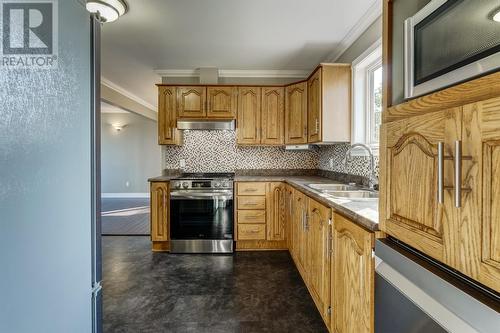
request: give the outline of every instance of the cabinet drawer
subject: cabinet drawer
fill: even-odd
[[[243,183],[238,183],[237,186],[237,195],[265,195],[266,193],[266,183],[264,182],[247,182]]]
[[[266,236],[266,229],[264,224],[241,224],[243,225],[238,225],[238,240],[265,240]]]
[[[266,207],[266,198],[263,196],[243,196],[241,197],[237,197],[237,209],[249,209],[258,210],[265,209]]]
[[[239,224],[243,223],[254,224],[252,223],[259,224],[265,224],[266,222],[266,211],[264,210],[238,210],[237,215],[237,223]]]

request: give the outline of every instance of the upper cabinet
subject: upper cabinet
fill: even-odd
[[[237,127],[237,143],[247,145],[279,145],[284,143],[284,87],[239,87]]]
[[[285,144],[307,144],[307,125],[308,121],[307,104],[307,82],[300,82],[286,87],[285,114]]]
[[[177,87],[177,109],[179,118],[202,118],[206,117],[206,88],[204,87],[192,86],[194,87]]]
[[[450,266],[498,292],[500,288],[500,144],[500,97],[475,103],[387,123],[382,126],[381,157],[381,179],[380,224],[383,231],[428,255]]]
[[[307,129],[308,143],[349,142],[351,138],[351,70],[350,64],[321,64],[307,81],[307,91],[308,122]]]
[[[453,184],[453,164],[450,158],[453,154],[453,145],[455,141],[460,139],[460,130],[461,112],[457,108],[436,113],[429,114],[410,119],[402,120],[387,124],[382,127],[382,138],[381,147],[386,147],[380,152],[383,163],[380,168],[381,172],[381,206],[381,229],[436,259],[451,265],[453,252],[453,237],[451,231],[453,224],[450,220],[456,212],[453,201],[453,193],[447,189]],[[444,168],[442,175],[439,168],[440,159]],[[443,196],[441,202],[438,197],[440,190]],[[444,147],[442,151],[438,148],[440,144]],[[449,213],[443,215],[444,209]]]
[[[308,131],[307,129],[308,137],[308,142],[320,142],[322,137],[321,119],[322,117],[322,105],[321,101],[322,95],[322,88],[321,90],[322,82],[322,70],[320,67],[311,77],[307,82],[308,92]]]
[[[284,144],[284,87],[264,87],[262,90],[261,115],[261,144],[270,145],[280,145]]]
[[[200,120],[237,119],[237,143],[243,145],[294,145],[312,143],[350,142],[351,96],[351,72],[349,64],[321,64],[307,80],[284,86],[225,86],[221,85],[201,86],[196,85],[186,86],[159,85],[159,119],[158,128],[159,144],[178,144],[182,141],[180,134],[176,129],[177,119],[196,119]]]
[[[207,115],[208,118],[236,118],[237,103],[237,99],[238,91],[236,87],[211,86],[207,88],[207,96],[208,100]]]
[[[463,165],[460,176],[462,188],[459,219],[456,223],[460,248],[456,266],[459,270],[500,293],[500,98],[495,98],[463,106],[462,138],[463,141],[461,155]]]
[[[261,87],[240,87],[239,90],[238,106],[237,129],[237,142],[240,144],[256,144],[260,143],[260,129]]]
[[[176,128],[176,87],[159,87],[158,98],[158,144],[163,145],[171,145],[180,144],[181,140],[181,133]]]

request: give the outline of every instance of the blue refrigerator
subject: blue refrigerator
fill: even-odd
[[[0,34],[2,41],[0,47],[0,315],[0,332],[101,332],[101,301],[100,177],[99,138],[100,128],[99,63],[100,25],[85,9],[85,1],[73,0],[0,0]]]

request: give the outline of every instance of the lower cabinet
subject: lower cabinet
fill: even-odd
[[[152,182],[150,185],[150,193],[151,209],[150,216],[151,240],[153,243],[153,250],[162,251],[169,249],[169,196],[169,182]]]
[[[333,240],[334,248],[331,269],[333,273],[331,277],[332,295],[331,332],[340,333],[355,333],[374,332],[374,258],[372,254],[374,243],[374,234],[368,231],[339,215],[334,213],[334,223]]]
[[[285,184],[281,182],[236,182],[236,210],[235,214],[236,250],[260,250],[287,249],[287,234],[286,215],[287,209]]]
[[[322,205],[309,197],[308,202],[308,209],[306,226],[308,237],[307,251],[309,263],[309,288],[314,301],[323,318],[328,326],[329,321],[330,301],[330,271],[331,227],[331,208]]]
[[[308,253],[307,254],[309,241],[308,234],[306,227],[307,201],[307,196],[298,191],[294,191],[293,196],[293,205],[292,228],[293,250],[292,256],[294,259],[298,269],[304,280],[306,280],[309,272]]]

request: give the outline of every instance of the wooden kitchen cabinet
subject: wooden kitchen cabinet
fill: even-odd
[[[349,64],[321,64],[307,81],[307,101],[308,109],[307,134],[309,143],[342,142],[350,142],[351,116],[351,68]]]
[[[262,90],[261,115],[261,144],[266,145],[284,145],[284,87],[263,87]]]
[[[321,126],[322,105],[321,101],[322,97],[322,91],[321,87],[322,83],[322,70],[320,66],[307,82],[308,90],[308,142],[312,142],[312,143],[321,141]]]
[[[290,185],[286,184],[285,187],[285,220],[287,224],[286,233],[287,247],[292,257],[294,252],[293,247],[294,246],[293,241],[292,225],[293,221],[293,196],[294,190]]]
[[[177,114],[179,118],[205,118],[207,114],[206,105],[206,87],[202,86],[193,86],[185,87],[181,86],[177,88],[177,106],[178,114]]]
[[[240,87],[239,90],[237,128],[237,143],[247,145],[279,145],[284,144],[284,87]]]
[[[307,96],[307,82],[300,82],[286,87],[285,96],[286,94],[285,105],[285,144],[306,144],[308,140],[307,133],[307,123],[308,119],[307,104],[308,103]]]
[[[436,259],[454,267],[455,255],[455,240],[454,223],[458,212],[454,207],[453,192],[445,188],[443,203],[438,203],[438,143],[442,142],[444,146],[444,186],[451,189],[453,185],[453,157],[454,142],[461,138],[461,108],[447,110],[384,124],[381,131],[381,164],[380,168],[381,172],[380,182],[382,190],[380,194],[380,229]]]
[[[307,253],[310,267],[308,281],[309,288],[314,301],[323,318],[328,326],[329,320],[329,315],[328,310],[330,306],[330,274],[331,218],[331,209],[310,198],[308,200],[308,220],[307,224],[308,240],[308,249]]]
[[[455,268],[490,288],[500,293],[500,129],[500,97],[463,106],[462,157],[462,171],[461,175],[462,185],[461,207],[457,209],[460,217],[454,223],[457,232],[456,240],[457,254]]]
[[[237,144],[260,144],[261,138],[260,124],[261,118],[261,87],[239,87],[238,107],[237,128]]]
[[[266,250],[287,249],[287,236],[288,224],[286,218],[286,185],[281,182],[236,182],[236,197],[237,209],[235,213],[237,236],[236,250]]]
[[[175,87],[160,86],[158,90],[158,144],[163,145],[177,145],[181,143],[182,139],[181,133],[176,128],[176,118],[177,120],[176,111],[177,113],[176,106],[177,106],[176,99],[177,99]]]
[[[307,196],[300,192],[295,190],[294,192],[293,207],[292,232],[292,237],[294,244],[293,248],[296,265],[304,280],[306,282],[309,271],[308,253],[309,245],[308,247],[309,239],[306,227],[306,218],[308,206],[308,200]]]
[[[150,192],[151,208],[150,217],[151,235],[151,239],[153,242],[165,242],[169,241],[169,192],[169,183],[165,182],[152,182],[150,185]]]
[[[285,194],[285,185],[280,182],[271,182],[267,184],[267,199],[266,197],[267,205],[267,240],[285,240],[286,227],[285,222],[286,207]]]
[[[340,333],[374,333],[374,281],[375,267],[372,251],[374,247],[374,234],[366,230],[338,214],[334,214],[333,222],[334,226],[333,243],[334,247],[332,265],[331,283],[332,287],[331,294],[332,301],[331,326],[331,332]]]
[[[237,106],[237,102],[238,90],[236,87],[228,86],[208,86],[207,89],[207,118],[232,119],[236,118]]]

